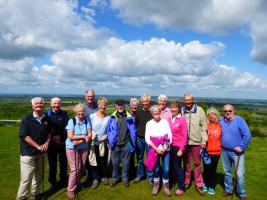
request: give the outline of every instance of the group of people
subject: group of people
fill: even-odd
[[[28,190],[31,183],[31,199],[38,199],[42,196],[41,189],[44,179],[45,156],[47,152],[49,165],[49,172],[48,181],[54,186],[59,184],[63,185],[67,184],[67,194],[69,198],[75,198],[78,192],[78,185],[82,176],[86,174],[92,182],[92,188],[96,189],[100,183],[109,185],[109,177],[108,166],[110,159],[112,163],[112,169],[111,188],[121,181],[125,187],[129,187],[130,181],[137,183],[146,178],[152,186],[152,195],[158,195],[161,185],[166,196],[171,196],[170,185],[178,185],[175,194],[181,197],[191,185],[191,160],[194,164],[194,179],[196,191],[202,196],[206,192],[211,195],[215,194],[217,164],[221,155],[225,174],[224,181],[225,186],[223,196],[231,196],[235,191],[242,200],[246,199],[245,184],[244,153],[249,144],[251,136],[248,126],[243,118],[234,114],[234,107],[229,104],[224,105],[222,118],[213,106],[205,113],[203,109],[197,105],[192,94],[188,93],[184,95],[183,105],[177,100],[171,100],[168,107],[166,94],[158,96],[158,105],[151,105],[151,97],[145,93],[139,100],[135,98],[130,98],[130,108],[127,112],[125,101],[120,99],[115,102],[115,112],[108,116],[106,110],[109,101],[101,96],[96,103],[94,90],[90,89],[85,94],[85,102],[74,105],[75,117],[70,119],[66,111],[61,109],[61,99],[56,97],[51,99],[51,108],[44,114],[44,99],[40,97],[33,98],[31,102],[33,112],[21,120],[20,136],[20,160],[21,172],[20,185],[18,190],[17,199],[28,199]],[[57,182],[57,160],[59,160],[60,180]],[[232,182],[232,166],[236,174],[236,182]],[[70,166],[69,174],[67,177],[67,162]],[[201,158],[203,158],[203,172]]]

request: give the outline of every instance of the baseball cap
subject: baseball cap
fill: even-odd
[[[124,106],[125,104],[124,100],[123,99],[120,99],[116,100],[115,104],[119,106]]]

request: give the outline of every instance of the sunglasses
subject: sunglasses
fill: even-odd
[[[233,112],[233,110],[224,110],[224,113],[229,113]]]

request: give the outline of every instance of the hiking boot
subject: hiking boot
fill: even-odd
[[[174,193],[178,196],[179,196],[183,195],[184,191],[180,189],[179,189]]]
[[[125,187],[129,187],[129,182],[128,181],[124,181],[123,183]]]
[[[98,187],[99,181],[95,179],[92,184],[92,189],[96,189]]]
[[[200,194],[199,195],[203,196],[204,195],[204,191],[203,191],[202,187],[196,187],[196,191]]]
[[[71,191],[67,191],[67,195],[69,199],[74,199],[75,197],[75,193]]]
[[[137,183],[141,181],[141,177],[136,177],[133,181],[133,183]]]
[[[153,178],[148,178],[147,180],[150,185],[153,186],[154,180],[153,182]]]
[[[169,189],[169,183],[168,182],[164,184],[163,185],[163,190],[166,196],[169,196],[167,197],[171,196],[171,193]]]
[[[225,191],[222,195],[222,196],[227,197],[232,195],[232,193],[228,192]]]
[[[108,185],[109,183],[109,182],[107,178],[103,178],[102,177],[101,182],[103,185]]]
[[[160,184],[159,181],[155,181],[153,185],[152,194],[153,195],[157,195],[158,193]]]

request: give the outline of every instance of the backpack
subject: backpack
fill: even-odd
[[[76,118],[75,117],[71,119],[73,120],[74,127],[75,129],[76,122]],[[87,131],[87,120],[88,119],[84,118],[86,129]]]

